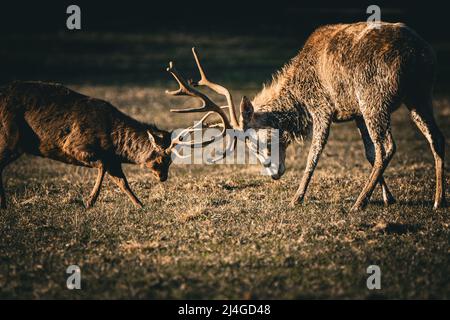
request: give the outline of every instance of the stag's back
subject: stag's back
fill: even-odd
[[[431,89],[434,75],[435,56],[430,46],[418,35],[411,29],[401,23],[381,23],[379,28],[365,22],[360,23],[329,25],[321,27],[310,36],[297,56],[291,60],[276,77],[272,85],[264,90],[257,99],[256,105],[264,105],[273,96],[278,96],[289,93],[309,108],[333,108],[337,119],[344,120],[360,113],[360,107],[362,103],[370,104],[370,98],[389,101],[401,101],[405,95],[411,95]]]

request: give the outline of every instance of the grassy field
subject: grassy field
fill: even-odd
[[[287,205],[297,186],[305,160],[307,145],[292,148],[288,156],[288,171],[281,181],[274,182],[259,174],[259,166],[218,165],[214,166],[180,165],[172,167],[169,180],[163,184],[155,181],[148,172],[136,166],[127,166],[126,171],[133,189],[145,204],[145,209],[135,209],[125,196],[107,179],[96,206],[88,211],[83,208],[82,201],[93,185],[95,172],[45,159],[24,156],[8,168],[5,175],[11,208],[0,212],[0,298],[372,298],[450,298],[449,210],[443,209],[434,213],[431,209],[434,186],[433,161],[426,142],[412,124],[404,109],[394,115],[394,130],[398,151],[386,173],[387,181],[398,200],[397,204],[384,209],[378,189],[366,211],[350,214],[349,209],[368,176],[369,168],[357,130],[352,123],[335,125],[309,190],[305,204],[292,209]],[[193,118],[170,114],[167,106],[186,105],[186,100],[166,97],[161,87],[76,86],[71,88],[110,101],[124,111],[142,120],[152,121],[164,128],[186,126]],[[436,100],[437,119],[446,136],[450,138],[450,100],[439,96]],[[370,291],[366,288],[366,268],[372,264],[380,265],[382,273],[382,290]],[[82,290],[66,290],[66,267],[72,264],[80,265],[82,274]],[[237,91],[235,97],[252,92]]]

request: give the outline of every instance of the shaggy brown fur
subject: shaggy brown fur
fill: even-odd
[[[312,131],[312,142],[304,174],[292,204],[302,201],[316,165],[327,140],[331,123],[354,120],[359,128],[365,147],[367,159],[373,166],[370,176],[354,205],[353,210],[361,209],[366,205],[378,181],[382,187],[385,204],[395,202],[383,178],[383,173],[395,152],[395,147],[390,128],[390,116],[403,102],[410,111],[413,121],[428,140],[435,159],[436,175],[436,190],[434,208],[442,207],[445,203],[444,172],[444,153],[445,141],[434,120],[432,105],[432,90],[435,72],[435,58],[432,48],[412,30],[403,24],[382,23],[379,29],[370,24],[364,23],[330,25],[319,28],[307,40],[303,48],[274,78],[271,84],[263,89],[252,102],[244,98],[241,106],[245,128],[256,128],[270,127],[280,129],[288,137],[302,137]],[[273,177],[278,178],[284,173],[284,150],[292,139],[284,139],[280,153],[282,157],[278,172]]]
[[[152,125],[141,123],[125,115],[107,102],[77,93],[61,85],[38,82],[15,82],[0,90],[0,206],[6,209],[6,200],[1,175],[5,167],[24,153],[45,157],[71,164],[98,169],[98,176],[93,190],[86,203],[87,207],[93,206],[98,196],[105,173],[127,194],[136,206],[143,206],[130,188],[121,167],[122,163],[144,164],[162,181],[166,181],[171,160],[170,152],[165,152],[171,142],[170,133],[159,129]]]

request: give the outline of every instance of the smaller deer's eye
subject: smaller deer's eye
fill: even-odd
[[[155,160],[158,155],[158,153],[154,151],[152,151],[149,156],[149,160]]]

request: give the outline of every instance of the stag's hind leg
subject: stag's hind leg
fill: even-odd
[[[410,110],[412,119],[427,140],[429,144],[435,160],[436,188],[435,193],[434,210],[446,206],[445,193],[444,165],[445,151],[445,139],[438,127],[433,116],[432,102],[431,98],[424,103],[407,104],[408,109]]]
[[[375,148],[370,136],[363,118],[358,117],[356,120],[356,123],[361,135],[364,145],[366,158],[373,167],[375,158]],[[395,203],[395,199],[388,187],[382,175],[379,180],[379,183],[382,189],[383,203],[384,201],[385,206]]]
[[[367,204],[376,185],[379,181],[395,152],[395,144],[390,129],[390,124],[389,119],[383,118],[382,115],[374,119],[373,114],[365,121],[369,134],[374,146],[375,154],[372,170],[368,180],[352,208],[352,211],[356,211],[364,208]]]

